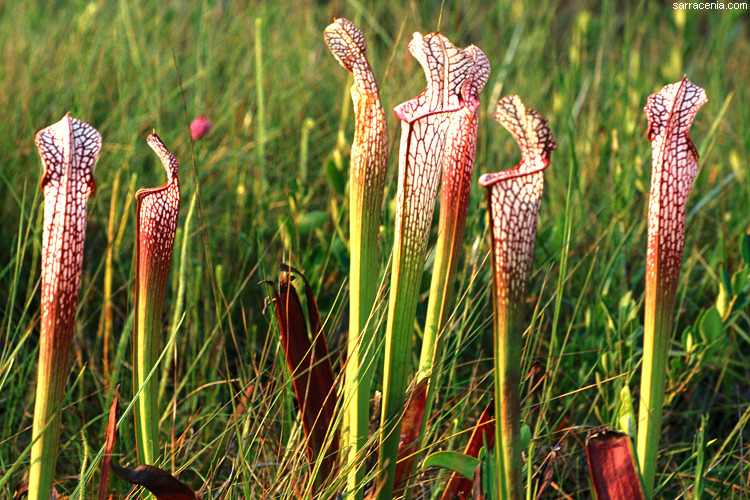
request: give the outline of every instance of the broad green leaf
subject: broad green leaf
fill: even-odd
[[[716,307],[719,313],[722,317],[726,317],[726,315],[729,309],[730,294],[730,290],[727,285],[727,280],[723,279],[719,281],[719,290],[717,296],[716,303]],[[725,269],[722,267],[721,272],[722,276],[727,274]]]
[[[618,412],[618,428],[632,438],[636,436],[636,421],[632,397],[628,386],[626,385],[620,390],[620,404]]]
[[[333,158],[329,158],[325,165],[325,169],[328,176],[328,180],[338,196],[342,196],[345,194],[346,180],[345,174],[338,166]]]
[[[520,435],[521,449],[523,450],[528,448],[530,444],[531,440],[531,432],[529,426],[522,422],[520,429]]]
[[[297,225],[299,234],[302,236],[306,236],[315,230],[321,228],[329,219],[328,213],[324,211],[312,211],[304,214],[299,218]]]
[[[422,469],[424,470],[430,467],[442,467],[456,472],[467,478],[472,479],[474,475],[474,471],[480,463],[479,459],[462,453],[450,451],[441,451],[430,455],[423,461]]]
[[[745,234],[742,239],[741,244],[741,256],[743,261],[746,265],[750,265],[750,234]]]
[[[468,443],[463,454],[474,457],[478,457],[481,450],[484,446],[490,447],[494,446],[495,433],[494,422],[494,400],[491,400],[482,413],[472,432]],[[454,471],[450,478],[442,495],[441,500],[451,500],[455,498],[469,498],[471,494],[473,482],[473,478],[464,478],[458,473]]]
[[[710,345],[718,341],[722,331],[722,324],[721,317],[716,307],[710,307],[703,316],[700,325],[700,332],[702,339]]]

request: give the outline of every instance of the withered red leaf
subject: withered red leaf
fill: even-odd
[[[290,266],[282,264],[278,291],[273,287],[275,308],[279,325],[281,339],[287,363],[293,378],[293,385],[298,402],[307,441],[308,458],[312,464],[324,453],[320,469],[322,477],[326,477],[335,465],[339,447],[338,430],[331,430],[330,445],[326,447],[326,437],[333,421],[337,400],[335,386],[335,379],[322,324],[312,289],[301,273]],[[291,272],[301,276],[304,282],[308,316],[306,320],[298,294],[291,282]],[[308,332],[307,320],[312,331],[312,340]]]
[[[394,480],[394,497],[400,496],[406,486],[415,461],[419,437],[421,433],[424,416],[426,402],[428,379],[424,377],[411,391],[402,420],[397,462]]]
[[[116,436],[117,412],[117,407],[119,399],[119,383],[114,392],[114,398],[109,410],[108,425],[102,463],[102,469],[100,478],[98,500],[105,500],[111,462],[111,457],[114,447]]]
[[[644,498],[638,473],[635,464],[628,435],[618,431],[607,430],[590,435],[587,439],[586,451],[590,475],[597,500],[640,500]]]
[[[157,467],[149,465],[142,465],[134,469],[125,468],[112,464],[111,468],[117,475],[129,483],[141,486],[145,488],[156,496],[157,500],[200,500],[200,497],[190,488],[167,472]]]

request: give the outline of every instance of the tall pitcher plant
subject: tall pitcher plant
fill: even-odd
[[[65,389],[80,286],[87,213],[85,203],[96,188],[93,172],[102,144],[101,135],[91,126],[66,114],[61,121],[40,131],[36,136],[36,144],[45,170],[40,184],[45,196],[43,231],[41,302],[42,312],[37,383],[32,435],[33,441],[29,481],[29,496],[30,500],[49,499],[55,470],[60,429],[60,409]]]
[[[419,62],[426,74],[427,88],[422,94],[396,107],[393,111],[402,122],[393,262],[386,329],[379,465],[377,486],[379,499],[390,499],[392,494],[400,433],[400,425],[406,397],[406,389],[411,363],[411,343],[419,289],[440,176],[445,146],[450,127],[456,118],[470,103],[464,102],[462,91],[475,72],[475,65],[481,51],[473,45],[463,50],[456,47],[443,35],[415,33],[409,45],[410,52]]]
[[[136,397],[135,410],[136,439],[139,462],[143,464],[154,465],[158,447],[158,379],[152,375],[161,350],[163,325],[162,311],[177,225],[180,192],[178,177],[179,163],[167,149],[159,137],[154,133],[147,137],[147,142],[159,157],[167,173],[167,182],[159,187],[139,190],[136,194],[137,204],[136,279],[134,350],[133,390]]]
[[[527,110],[518,96],[509,96],[499,100],[495,116],[514,137],[521,148],[522,160],[516,167],[499,173],[482,175],[478,181],[487,191],[489,218],[491,228],[494,328],[494,352],[495,410],[496,420],[495,455],[496,483],[491,486],[499,499],[514,500],[523,498],[520,423],[520,384],[522,345],[524,326],[524,304],[528,288],[543,186],[543,172],[549,164],[551,152],[557,147],[546,120],[534,109]]]
[[[355,492],[355,498],[361,498],[364,474],[362,451],[369,435],[369,403],[372,371],[375,354],[373,307],[376,298],[379,268],[378,259],[378,233],[388,159],[387,146],[387,127],[377,84],[367,58],[365,36],[354,23],[345,19],[338,19],[324,30],[325,43],[342,66],[354,75],[351,92],[355,115],[355,130],[351,153],[350,176],[350,272],[349,277],[350,299],[348,350],[345,379],[345,399],[348,428],[345,433],[348,446],[349,490]]]
[[[644,343],[637,441],[637,455],[646,498],[650,498],[652,494],[662,417],[665,377],[674,306],[684,244],[686,200],[696,178],[698,153],[689,136],[688,131],[697,111],[707,100],[704,90],[685,78],[679,82],[664,86],[660,92],[649,96],[645,109],[649,122],[648,138],[652,143],[652,174],[649,206],[644,337]]]
[[[440,198],[440,210],[434,262],[418,372],[418,379],[428,378],[428,387],[425,410],[425,420],[429,417],[434,395],[433,371],[439,360],[441,344],[440,340],[449,315],[458,264],[463,246],[463,238],[476,153],[476,141],[478,121],[479,93],[484,87],[489,77],[490,65],[486,55],[474,46],[465,52],[473,58],[473,65],[460,90],[461,108],[456,111],[447,134],[442,161],[442,174]]]

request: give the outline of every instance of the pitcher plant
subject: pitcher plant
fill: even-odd
[[[524,307],[529,281],[544,180],[543,173],[549,164],[551,152],[557,147],[546,120],[534,109],[527,110],[518,96],[506,96],[498,102],[495,118],[514,136],[521,150],[521,162],[513,168],[499,173],[482,175],[479,180],[480,185],[486,188],[491,232],[493,289],[495,413],[496,417],[495,457],[496,483],[492,486],[497,498],[515,500],[523,497],[520,423],[520,396],[521,362],[524,327]]]
[[[40,184],[45,197],[43,231],[41,302],[42,308],[38,371],[32,437],[31,463],[29,481],[29,499],[34,500],[50,498],[56,462],[60,429],[60,411],[65,389],[80,286],[87,215],[86,203],[96,188],[93,172],[102,144],[101,134],[89,124],[71,117],[68,112],[63,119],[37,133],[36,144],[42,160],[44,171]]]
[[[682,81],[664,86],[661,91],[650,96],[644,109],[649,119],[648,137],[652,144],[652,175],[648,214],[648,245],[647,250],[644,343],[636,452],[646,498],[651,498],[653,487],[662,417],[665,379],[675,300],[684,247],[686,202],[697,173],[698,153],[689,136],[688,131],[697,111],[707,100],[704,90],[683,77]]]

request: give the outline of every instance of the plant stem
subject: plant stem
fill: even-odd
[[[495,310],[496,317],[494,333],[495,359],[495,369],[494,380],[496,389],[495,393],[495,415],[499,415],[496,425],[496,443],[500,443],[495,452],[497,470],[503,472],[498,474],[498,491],[504,492],[501,498],[520,499],[523,493],[520,427],[520,363],[523,326],[519,318],[521,312],[514,307],[511,306]],[[505,309],[503,315],[500,309]]]

